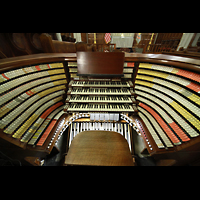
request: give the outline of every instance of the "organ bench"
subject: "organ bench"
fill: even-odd
[[[183,165],[192,164],[200,160],[200,109],[200,61],[196,59],[170,55],[154,54],[126,53],[120,62],[114,51],[112,54],[118,62],[123,63],[123,71],[121,76],[104,75],[98,76],[80,73],[79,68],[82,64],[78,58],[79,53],[48,53],[0,59],[0,139],[1,151],[10,157],[18,159],[26,164],[26,162],[36,165],[37,158],[42,159],[53,151],[58,152],[57,143],[63,133],[67,134],[68,151],[75,136],[80,132],[88,130],[100,130],[115,131],[125,137],[132,155],[134,155],[134,143],[132,134],[136,133],[142,137],[147,151],[157,162],[174,160],[174,165]],[[106,61],[114,71],[116,62],[112,66],[112,61]]]

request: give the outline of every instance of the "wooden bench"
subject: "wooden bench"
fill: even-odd
[[[116,132],[112,131],[83,131],[76,136],[72,142],[67,155],[66,154],[64,165],[91,166],[134,166],[133,160],[126,139],[120,134]]]

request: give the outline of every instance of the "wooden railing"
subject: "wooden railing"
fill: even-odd
[[[177,45],[161,44],[149,44],[145,46],[143,50],[143,53],[160,53],[164,51],[166,52],[170,52],[172,49],[176,49],[177,47]]]

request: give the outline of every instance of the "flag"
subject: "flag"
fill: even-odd
[[[139,44],[139,43],[141,40],[141,33],[138,33],[136,39],[137,44]]]
[[[106,43],[106,44],[110,42],[111,40],[111,33],[106,33],[104,39]]]

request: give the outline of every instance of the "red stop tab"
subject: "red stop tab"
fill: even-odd
[[[39,72],[41,70],[39,66],[35,66],[35,67]]]
[[[130,63],[132,62],[128,63],[127,62],[127,67],[134,67],[134,63]]]

